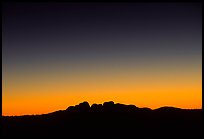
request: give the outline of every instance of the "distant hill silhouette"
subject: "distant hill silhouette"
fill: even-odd
[[[2,127],[3,137],[24,137],[28,138],[33,137],[78,137],[110,137],[114,138],[125,137],[141,137],[174,138],[178,137],[193,138],[202,138],[202,110],[200,109],[190,110],[171,107],[163,107],[153,110],[149,108],[139,108],[133,105],[127,105],[116,103],[115,105],[113,101],[108,102],[104,102],[102,106],[102,104],[94,104],[90,106],[88,102],[83,102],[78,105],[69,107],[65,110],[62,110],[46,114],[40,115],[14,116],[2,116]]]

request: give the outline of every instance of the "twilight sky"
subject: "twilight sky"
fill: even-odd
[[[157,108],[163,106],[172,106],[184,108],[202,108],[202,10],[202,3],[93,3],[3,3],[2,40],[2,80],[3,84],[2,95],[2,109],[3,115],[12,115],[37,114],[46,113],[61,109],[65,109],[70,105],[75,105],[83,101],[87,101],[91,104],[96,103],[101,103],[112,100],[119,103],[132,104],[141,107]]]

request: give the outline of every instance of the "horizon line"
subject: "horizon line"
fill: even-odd
[[[102,104],[102,106],[103,106],[105,102],[112,102],[115,104],[113,105],[118,104],[129,105],[133,105],[137,107],[137,108],[148,108],[152,110],[155,110],[160,108],[167,107],[178,108],[184,110],[202,110],[202,106],[201,108],[185,108],[177,107],[170,105],[166,105],[155,108],[143,107],[138,107],[136,106],[138,105],[131,104],[117,103],[116,103],[113,101],[104,101]],[[35,113],[31,114],[16,115],[3,115],[2,113],[2,117],[8,117],[23,116],[37,116],[49,114],[55,112],[61,111],[65,111],[67,109],[60,109],[58,110],[52,111],[47,113],[43,113],[33,114]],[[102,103],[95,103],[94,103],[90,105],[88,101],[83,101],[78,104],[74,105],[70,105],[66,108],[72,107],[70,106],[74,106],[74,107],[82,103],[87,102],[89,105],[90,107],[90,109],[93,104],[97,104],[98,105]]]

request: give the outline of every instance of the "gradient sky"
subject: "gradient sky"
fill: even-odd
[[[163,106],[171,106],[185,108],[202,108],[202,7],[201,3],[117,3],[113,4],[109,3],[3,3],[2,40],[2,86],[2,115],[42,114],[66,108],[71,105],[75,105],[83,101],[88,101],[90,104],[113,100],[115,102],[127,104],[133,104],[139,107],[149,107],[153,109]]]

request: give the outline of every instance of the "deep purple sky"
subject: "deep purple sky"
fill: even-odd
[[[14,114],[21,112],[20,114],[31,113],[40,113],[39,108],[33,106],[31,102],[36,100],[35,104],[43,105],[42,112],[46,112],[70,105],[74,105],[85,99],[91,102],[108,101],[107,98],[122,103],[131,103],[142,106],[157,107],[165,105],[171,105],[186,108],[201,108],[202,81],[201,77],[202,57],[202,7],[201,3],[94,3],[3,3],[2,29],[3,61],[3,104],[4,114]],[[32,111],[23,106],[33,107]],[[53,102],[57,97],[59,103]],[[46,99],[47,104],[44,104],[45,101],[43,95]],[[52,107],[48,104],[57,105]],[[75,96],[77,94],[82,97]]]
[[[189,59],[201,59],[201,19],[201,4],[193,3],[165,3],[161,4],[157,3],[139,3],[93,4],[89,3],[83,4],[60,3],[56,4],[47,3],[45,4],[19,3],[17,4],[3,4],[3,66],[9,67],[16,64],[23,66],[29,63],[37,64],[46,63],[88,60],[99,61],[103,60],[108,61],[128,57],[135,59],[140,58],[144,60],[153,59],[157,60],[159,58],[169,60],[181,59],[185,61]]]

